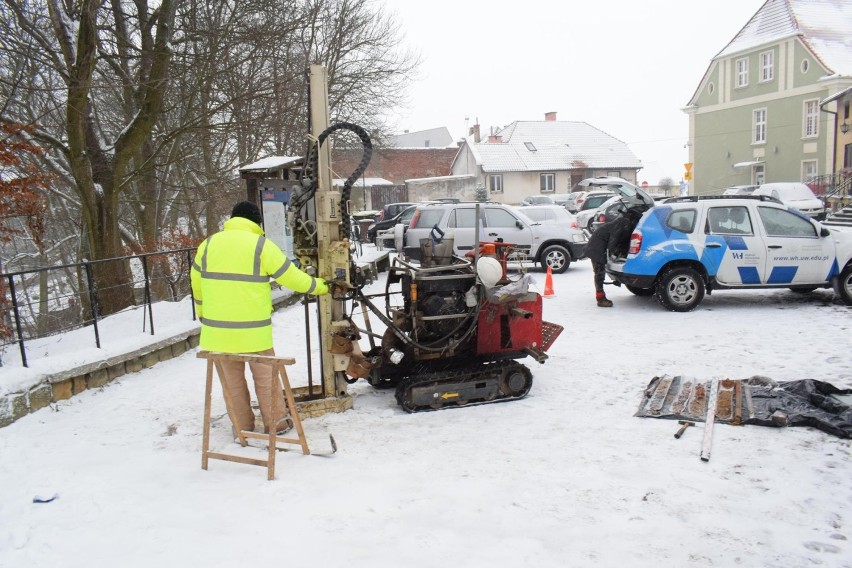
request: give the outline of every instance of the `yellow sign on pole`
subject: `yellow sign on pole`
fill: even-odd
[[[692,171],[693,163],[685,163],[684,165],[685,169],[684,180],[688,181],[692,179]]]

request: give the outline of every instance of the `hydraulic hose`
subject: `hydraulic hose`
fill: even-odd
[[[319,149],[328,137],[333,133],[339,130],[347,130],[356,134],[360,139],[363,151],[361,160],[358,166],[345,181],[341,193],[340,207],[342,223],[342,236],[346,239],[351,239],[351,224],[349,220],[348,204],[351,194],[351,190],[355,182],[366,170],[370,162],[372,154],[372,143],[367,132],[360,126],[347,122],[341,122],[330,126],[320,133],[315,144],[311,145],[304,162],[307,166],[304,170],[300,181],[305,190],[294,197],[291,206],[298,209],[304,206],[316,193],[318,184],[319,168],[318,163]]]

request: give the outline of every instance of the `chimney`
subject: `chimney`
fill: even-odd
[[[557,119],[557,113],[552,111],[553,112],[549,112],[545,113],[545,121],[556,121]]]
[[[488,136],[488,143],[502,143],[502,136],[500,135],[495,135],[493,134]]]
[[[472,126],[469,130],[469,135],[472,135],[475,143],[479,143],[481,139],[480,130],[480,126],[478,122]]]

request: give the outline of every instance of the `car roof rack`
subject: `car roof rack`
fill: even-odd
[[[755,200],[779,203],[783,203],[778,199],[768,195],[695,195],[691,196],[681,196],[670,198],[665,203],[686,202],[696,202],[700,200]]]

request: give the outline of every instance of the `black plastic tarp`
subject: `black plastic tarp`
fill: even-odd
[[[714,387],[716,388],[716,422],[732,424],[748,424],[777,427],[792,426],[809,426],[842,438],[852,438],[852,407],[835,397],[852,394],[852,389],[840,389],[827,382],[811,379],[778,382],[766,377],[757,376],[746,379],[697,380],[689,377],[665,376],[653,378],[646,389],[636,416],[698,421],[705,421]]]

